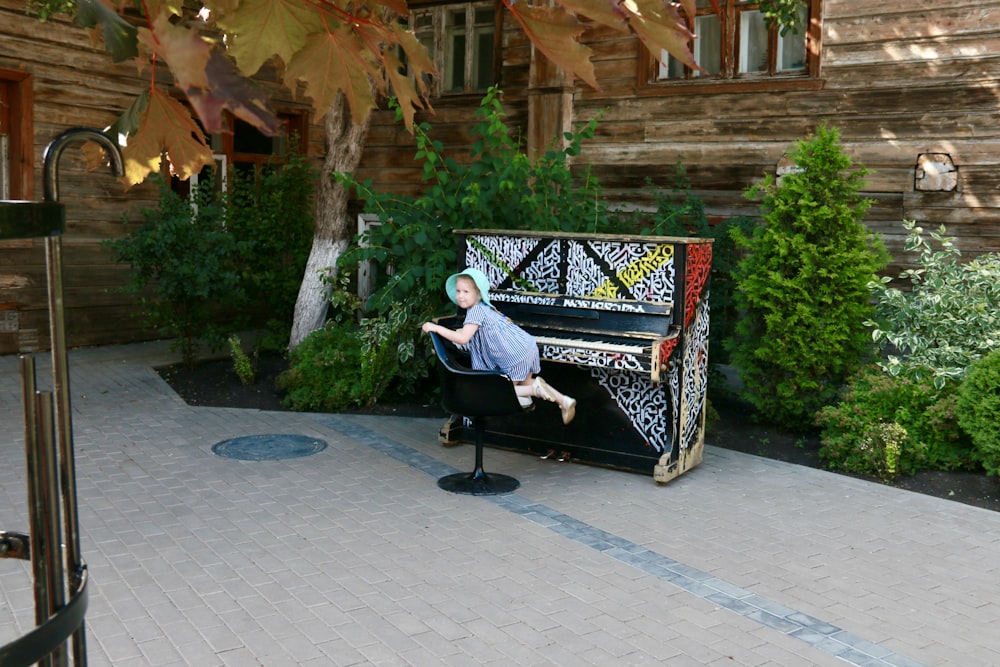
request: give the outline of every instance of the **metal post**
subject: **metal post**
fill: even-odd
[[[29,515],[29,535],[34,536],[46,536],[44,491],[45,478],[39,452],[39,437],[36,404],[36,379],[34,357],[22,355],[20,359],[22,386],[22,398],[25,428],[25,456],[27,468],[27,484]],[[49,589],[50,576],[45,552],[44,537],[36,537],[32,542],[30,553],[34,584],[35,618],[36,626],[42,625],[54,611],[50,606]],[[46,656],[40,663],[44,667],[51,667],[51,656]]]
[[[39,471],[41,508],[44,527],[37,540],[33,536],[32,551],[40,551],[39,558],[44,559],[47,572],[47,595],[48,617],[65,607],[66,597],[61,544],[58,469],[58,464],[54,434],[53,401],[51,392],[35,392],[37,455]],[[56,667],[65,667],[66,661],[65,643],[52,650],[50,663]]]

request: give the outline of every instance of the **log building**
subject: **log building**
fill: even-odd
[[[913,219],[927,227],[945,224],[964,254],[1000,251],[1000,125],[998,121],[1000,62],[1000,0],[962,0],[944,5],[923,0],[874,4],[860,0],[805,0],[800,14],[808,28],[783,35],[767,27],[756,2],[720,0],[721,14],[712,13],[708,0],[698,0],[695,51],[703,71],[693,71],[663,54],[649,54],[634,37],[599,26],[588,26],[582,39],[592,50],[599,90],[565,79],[531,45],[501,2],[431,3],[415,0],[411,25],[436,58],[434,113],[419,116],[432,124],[432,135],[457,156],[467,155],[473,114],[489,84],[499,84],[510,123],[533,151],[601,114],[597,136],[585,143],[575,165],[590,165],[612,203],[640,207],[652,205],[646,180],[666,185],[680,162],[713,221],[758,213],[757,205],[742,196],[746,187],[763,175],[788,166],[785,156],[791,145],[825,121],[839,130],[845,148],[855,161],[871,170],[864,193],[875,201],[865,222],[885,239],[898,264],[903,261],[901,220]],[[147,82],[131,63],[113,64],[101,46],[92,44],[87,32],[64,21],[41,23],[25,14],[21,0],[0,0],[0,132],[3,136],[3,199],[41,199],[41,153],[48,141],[70,126],[107,127]],[[106,172],[86,172],[77,151],[65,152],[60,189],[69,220],[64,249],[68,341],[71,347],[139,340],[156,336],[144,329],[129,296],[118,291],[128,275],[101,242],[127,233],[143,208],[155,206],[155,189],[147,183],[127,191]],[[40,245],[29,240],[0,243],[0,353],[46,348],[44,261]],[[388,111],[375,113],[358,178],[383,189],[415,193],[422,185],[413,139]],[[306,131],[309,156],[324,153],[322,127],[306,117],[304,105],[275,87],[275,107]],[[230,165],[241,159],[232,147],[234,130],[214,143]]]

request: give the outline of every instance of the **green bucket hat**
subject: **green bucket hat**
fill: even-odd
[[[461,276],[466,276],[472,279],[480,293],[483,303],[488,306],[493,307],[488,298],[490,286],[488,278],[481,270],[474,268],[467,268],[461,272],[451,275],[446,282],[446,291],[451,301],[457,305],[456,296],[456,287],[457,279]]]

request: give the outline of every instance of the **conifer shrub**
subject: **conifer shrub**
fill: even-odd
[[[1000,475],[1000,349],[994,349],[972,365],[960,387],[957,410],[959,424],[969,435],[975,448],[977,458],[989,475]]]
[[[735,306],[741,314],[727,348],[744,384],[740,395],[775,424],[798,432],[812,428],[816,411],[834,401],[841,386],[871,350],[871,341],[864,324],[872,315],[868,285],[888,259],[883,245],[869,233],[861,222],[871,202],[860,195],[866,169],[856,166],[840,146],[838,131],[822,125],[813,137],[797,142],[790,155],[799,170],[782,176],[780,184],[770,174],[746,192],[748,197],[761,199],[763,222],[748,236],[735,229],[734,237],[747,253],[735,269]]]

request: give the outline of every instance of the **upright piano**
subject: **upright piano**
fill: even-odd
[[[489,419],[486,444],[540,455],[552,450],[569,452],[573,460],[650,474],[659,483],[668,482],[702,461],[708,369],[709,281],[712,252],[711,239],[498,230],[460,230],[459,271],[469,266],[482,270],[490,280],[490,303],[536,337],[542,361],[541,376],[560,391],[577,398],[576,419],[563,426],[556,405],[535,399],[536,409],[526,414]],[[449,445],[472,440],[470,421],[454,415],[440,432],[443,444]],[[460,329],[465,312],[459,311],[454,317],[438,320],[444,325]]]

